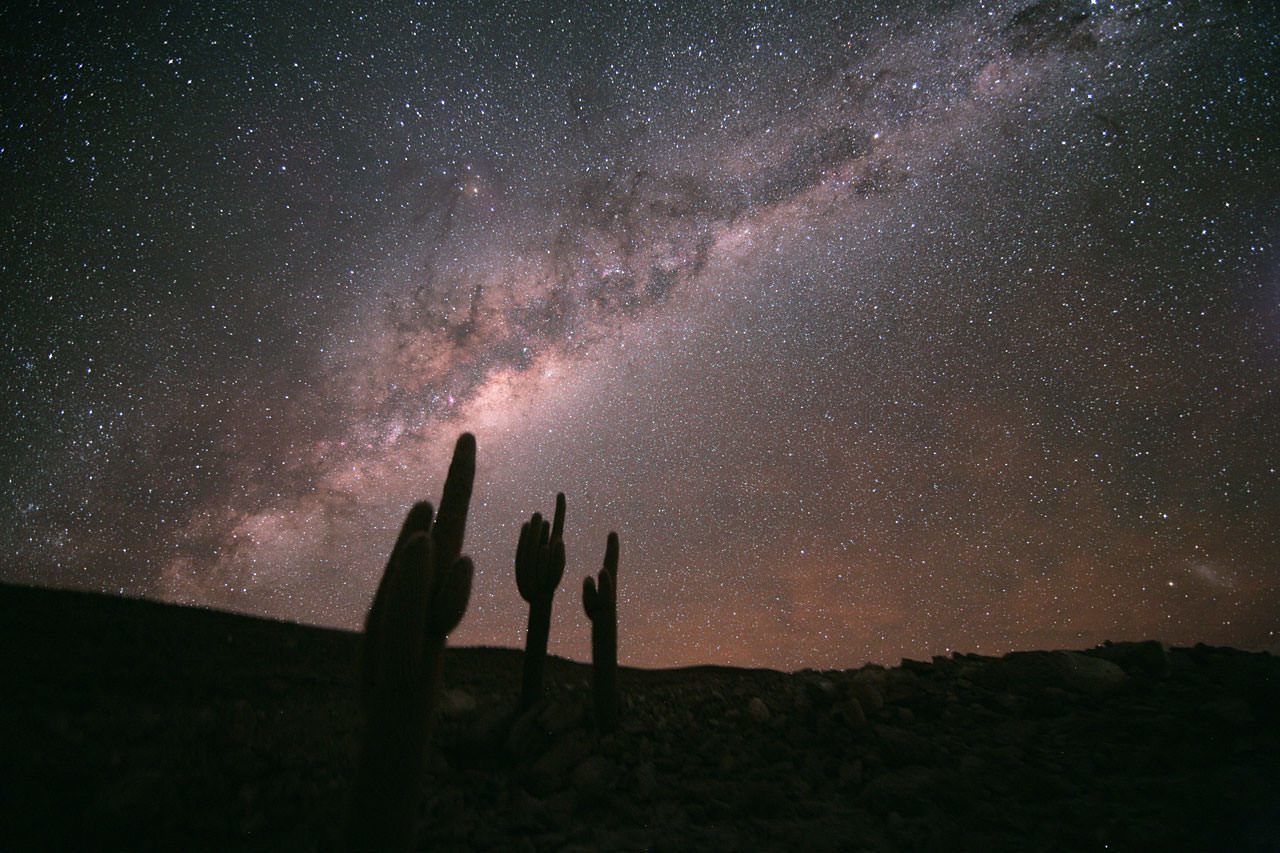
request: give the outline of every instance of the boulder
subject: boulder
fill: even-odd
[[[767,722],[771,718],[771,713],[767,704],[759,697],[754,697],[749,702],[747,708],[748,715],[756,722],[762,724]]]
[[[867,716],[861,704],[856,698],[850,697],[836,707],[833,715],[851,729],[859,729],[867,725]]]
[[[1170,662],[1167,647],[1159,641],[1151,640],[1139,642],[1125,642],[1113,643],[1109,641],[1098,647],[1084,653],[1089,656],[1109,661],[1118,665],[1130,676],[1152,678],[1164,678],[1170,674]]]
[[[617,765],[608,758],[598,755],[593,755],[581,762],[573,771],[571,781],[574,788],[581,796],[593,796],[601,793],[612,784],[618,772]]]
[[[850,692],[853,697],[867,714],[873,714],[879,711],[884,707],[885,701],[883,689],[883,679],[873,676],[864,678],[860,672],[850,687]]]
[[[1065,688],[1093,694],[1102,693],[1122,685],[1128,680],[1128,676],[1120,666],[1107,660],[1091,657],[1075,652],[1058,652],[1057,655],[1063,669],[1063,680]]]
[[[443,716],[459,716],[475,712],[477,708],[477,703],[474,697],[466,691],[461,689],[445,689],[441,695],[440,710]]]
[[[975,680],[989,688],[1019,693],[1050,687],[1057,687],[1090,694],[1097,694],[1108,691],[1125,683],[1129,679],[1121,667],[1107,660],[1070,651],[1014,652],[992,662],[975,675]]]

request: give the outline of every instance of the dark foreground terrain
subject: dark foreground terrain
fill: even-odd
[[[620,672],[624,728],[612,737],[597,737],[589,724],[589,666],[550,660],[548,702],[518,719],[519,651],[459,648],[446,652],[446,693],[424,805],[424,849],[575,850],[1280,850],[1280,658],[1220,648],[1169,649],[1150,643],[1106,646],[1084,652],[1029,652],[994,658],[963,655],[895,668],[799,674],[713,668]],[[0,849],[333,849],[360,734],[355,683],[358,636],[218,613],[88,595],[0,586]]]

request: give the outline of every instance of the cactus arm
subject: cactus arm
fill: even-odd
[[[610,732],[616,727],[617,707],[616,673],[617,669],[617,638],[616,581],[619,552],[619,541],[616,533],[611,532],[608,537],[604,562],[597,580],[590,577],[584,578],[583,593],[584,609],[591,623],[593,697],[597,726],[601,731]]]
[[[522,597],[529,605],[520,707],[527,710],[541,698],[554,594],[563,576],[565,561],[563,534],[565,510],[565,497],[561,492],[557,497],[553,522],[548,522],[538,513],[534,513],[529,521],[522,526],[515,559],[517,585]]]
[[[383,656],[376,652],[384,647],[383,625],[386,620],[385,613],[389,600],[399,600],[401,596],[392,594],[388,587],[396,584],[403,554],[408,542],[416,534],[430,532],[433,516],[433,508],[429,502],[419,502],[409,511],[398,535],[365,621],[365,633],[362,645],[362,698],[367,710],[377,681],[377,671]]]
[[[556,504],[553,525],[551,533],[551,542],[563,541],[563,532],[566,504],[565,495],[559,492],[556,497]]]
[[[445,482],[433,532],[436,556],[447,566],[453,566],[461,552],[475,472],[476,446],[474,437],[467,432],[459,436]]]
[[[603,567],[603,572],[607,573],[614,582],[616,588],[616,580],[619,556],[619,539],[616,532],[610,532],[607,539],[606,553],[604,558]]]

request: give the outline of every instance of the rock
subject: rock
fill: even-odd
[[[786,806],[786,799],[779,787],[785,780],[776,779],[771,776],[766,775],[758,778],[746,780],[732,787],[731,794],[735,799],[733,807],[738,814],[751,816],[756,819],[777,817]]]
[[[459,716],[475,712],[477,708],[477,703],[474,697],[466,691],[461,689],[448,689],[443,691],[440,703],[441,713],[445,716]]]
[[[850,688],[850,692],[867,714],[875,714],[883,708],[885,703],[884,693],[882,688],[883,680],[875,677],[860,677],[864,674],[859,672],[859,676],[855,678]],[[879,671],[882,675],[884,671]]]
[[[593,796],[604,792],[613,782],[617,774],[617,765],[610,759],[597,755],[589,757],[580,763],[573,771],[571,781],[574,788],[581,796]]]
[[[655,765],[650,761],[644,761],[637,768],[635,772],[635,791],[638,797],[648,800],[656,797],[659,792],[659,788]]]
[[[990,694],[986,699],[988,706],[993,710],[1007,714],[1020,714],[1025,707],[1027,703],[1025,698],[1006,691]]]
[[[876,724],[873,728],[884,762],[891,766],[903,766],[928,763],[935,758],[934,749],[931,743],[923,737],[913,732],[882,724]]]
[[[571,769],[580,762],[590,749],[587,742],[581,738],[570,736],[564,736],[558,740],[538,758],[530,768],[525,777],[525,787],[534,795],[545,796],[564,787]]]
[[[515,757],[519,759],[527,758],[542,752],[550,741],[550,736],[541,723],[538,717],[539,708],[536,706],[518,717],[511,726],[506,739],[507,750]]]
[[[805,677],[803,681],[803,691],[801,695],[807,699],[810,707],[818,709],[824,709],[830,706],[839,699],[839,690],[834,682],[824,677],[814,675]]]
[[[937,786],[941,777],[937,770],[917,765],[910,765],[878,775],[869,781],[865,790],[866,796],[874,803],[882,808],[892,807],[900,811],[910,814],[922,812],[929,807],[927,795],[931,789]]]
[[[575,807],[575,802],[572,794],[566,791],[549,798],[544,803],[544,812],[549,822],[555,829],[563,831],[571,825]]]
[[[756,722],[761,724],[765,723],[770,719],[771,715],[770,709],[762,699],[758,697],[754,697],[749,702],[747,708],[748,715]]]
[[[915,672],[901,669],[887,671],[883,688],[885,699],[889,702],[909,702],[919,698],[924,691],[921,679]]]
[[[1204,714],[1234,727],[1244,727],[1252,725],[1257,721],[1250,704],[1240,697],[1224,697],[1201,705],[1200,711]]]
[[[543,823],[545,811],[542,801],[517,788],[513,794],[507,812],[510,825],[514,828],[525,832],[539,827]]]
[[[992,662],[974,676],[985,687],[1022,693],[1047,687],[1059,687],[1095,695],[1108,691],[1125,683],[1128,678],[1123,669],[1109,661],[1075,652],[1061,651],[1013,652],[998,660]]]
[[[215,709],[209,705],[205,705],[198,709],[195,714],[193,722],[194,728],[203,733],[208,733],[214,729],[218,721],[218,715]]]
[[[1158,641],[1152,640],[1140,642],[1127,642],[1113,643],[1109,641],[1098,647],[1083,653],[1089,656],[1106,660],[1118,665],[1130,676],[1153,678],[1165,678],[1170,674],[1171,668],[1167,646]]]
[[[639,734],[645,732],[648,728],[644,721],[637,717],[633,716],[627,716],[622,719],[620,723],[621,731],[627,734]]]
[[[846,786],[856,786],[861,785],[863,779],[864,767],[861,759],[856,759],[852,761],[847,761],[841,764],[837,772],[837,777],[840,784]]]
[[[859,729],[867,725],[867,717],[861,704],[856,698],[850,697],[839,705],[834,712],[835,717],[848,727],[854,729]]]
[[[167,784],[160,772],[152,770],[141,770],[122,776],[116,776],[99,788],[86,806],[84,816],[96,824],[118,822],[124,817],[131,821],[154,821],[164,810],[177,807],[172,786]],[[241,803],[246,803],[243,784],[237,791]]]
[[[1122,668],[1116,664],[1106,660],[1091,657],[1075,652],[1058,652],[1059,660],[1063,661],[1064,673],[1063,681],[1065,687],[1087,693],[1100,693],[1108,691],[1125,683],[1129,679]]]
[[[539,720],[547,733],[553,736],[580,726],[584,715],[584,710],[581,703],[572,699],[549,701],[543,708],[539,716]]]

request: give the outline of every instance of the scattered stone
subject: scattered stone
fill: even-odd
[[[572,825],[575,808],[575,800],[571,793],[566,791],[549,798],[543,803],[547,819],[551,826],[558,830],[565,830]]]
[[[847,761],[841,764],[838,771],[838,779],[841,784],[847,786],[856,786],[861,784],[863,780],[863,762],[859,759],[852,761]]]
[[[651,800],[658,794],[659,790],[655,765],[650,761],[644,761],[637,768],[635,772],[635,792],[641,799]]]
[[[617,773],[617,767],[611,760],[599,755],[587,758],[574,769],[571,779],[573,786],[580,796],[601,793],[607,786],[611,785]]]
[[[1253,725],[1256,721],[1255,714],[1247,701],[1239,697],[1224,697],[1204,704],[1201,708],[1202,712],[1207,716],[1236,727],[1245,727]]]
[[[535,706],[517,718],[511,726],[506,739],[507,750],[514,758],[523,759],[542,753],[550,741],[550,735],[539,719],[540,708]]]
[[[866,713],[871,714],[877,713],[886,705],[882,688],[871,679],[856,679],[851,686],[852,696]]]
[[[472,713],[477,710],[477,703],[474,697],[465,690],[456,688],[444,690],[441,695],[440,712],[446,716],[459,716]]]
[[[886,671],[883,689],[886,702],[891,703],[913,702],[921,698],[925,691],[921,678],[914,672],[898,669]]]
[[[525,777],[525,787],[534,795],[545,796],[564,787],[569,773],[583,758],[589,751],[590,747],[584,739],[571,736],[566,736],[559,739],[537,759],[529,769]]]
[[[553,736],[581,726],[584,718],[584,708],[581,702],[571,698],[567,698],[546,702],[539,715],[539,720],[547,733]]]
[[[865,726],[868,720],[861,703],[855,697],[850,697],[838,706],[835,711],[835,716],[846,726],[853,729],[859,729]]]
[[[684,671],[621,671],[625,725],[611,737],[598,736],[587,723],[589,666],[549,659],[548,698],[530,713],[518,714],[520,654],[494,649],[450,649],[422,804],[420,849],[591,850],[695,849],[939,850],[1107,849],[1280,849],[1275,768],[1280,765],[1280,659],[1213,647],[1170,649],[1155,643],[1114,643],[1084,652],[1025,652],[999,658],[960,654],[902,668],[795,674],[711,667]],[[32,675],[6,680],[3,753],[10,784],[0,799],[0,824],[14,849],[180,849],[196,836],[215,849],[341,849],[341,822],[363,725],[351,664],[359,658],[356,637],[316,631],[290,653],[250,635],[237,638],[232,657],[200,662],[204,641],[182,634],[142,630],[134,653],[104,655],[81,644],[54,658],[48,642],[31,642],[7,665],[20,675],[29,655]],[[81,619],[46,616],[32,625],[76,625]],[[269,661],[272,683],[256,682],[259,661]],[[27,608],[11,608],[1,622],[28,619]]]
[[[873,804],[892,804],[898,809],[911,813],[920,813],[928,808],[927,793],[939,783],[940,774],[937,770],[917,765],[911,765],[875,776],[868,782],[864,793]]]

